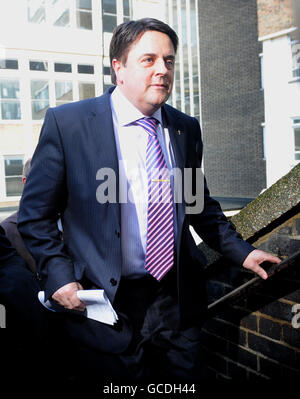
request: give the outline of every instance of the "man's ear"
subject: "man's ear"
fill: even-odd
[[[112,66],[114,70],[116,77],[117,84],[121,84],[123,83],[123,79],[122,74],[123,76],[122,70],[123,72],[123,67],[121,61],[116,59],[113,59],[112,62]]]

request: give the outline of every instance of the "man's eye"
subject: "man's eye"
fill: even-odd
[[[150,58],[146,58],[142,61],[145,63],[150,63],[154,60],[153,59],[149,57]]]
[[[174,61],[172,60],[167,60],[166,62],[166,66],[169,68],[173,68],[174,66]]]

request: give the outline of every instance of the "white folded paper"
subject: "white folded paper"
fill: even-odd
[[[84,312],[69,310],[60,305],[56,302],[52,300],[45,301],[44,291],[40,291],[38,294],[39,301],[48,309],[55,312],[74,312],[77,314],[81,314],[91,319],[107,324],[112,325],[116,323],[118,319],[117,315],[105,293],[103,289],[98,289],[94,290],[78,290],[77,295],[80,300],[85,303],[86,307],[86,311]]]

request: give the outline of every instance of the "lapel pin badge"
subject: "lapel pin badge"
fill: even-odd
[[[179,136],[182,132],[182,131],[178,129],[177,132]]]

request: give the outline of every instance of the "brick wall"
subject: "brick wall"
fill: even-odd
[[[294,17],[293,0],[257,0],[258,26],[258,32],[260,37],[284,30],[294,26]]]
[[[204,167],[206,176],[212,195],[220,197],[244,197],[255,198],[265,186],[265,164],[263,158],[262,123],[264,119],[263,102],[263,94],[260,88],[260,67],[259,54],[261,50],[257,34],[257,15],[256,0],[233,0],[229,2],[222,0],[199,0],[199,19],[201,94],[202,124],[204,147]]]
[[[292,327],[292,319],[294,315],[292,311],[293,305],[300,304],[300,261],[263,282],[249,294],[232,305],[226,307],[213,318],[209,319],[205,324],[203,330],[203,342],[208,354],[208,374],[213,378],[236,381],[244,380],[251,381],[284,380],[288,379],[295,382],[300,376],[300,328]],[[300,212],[298,214],[256,242],[254,246],[270,251],[283,257],[288,256],[300,249]],[[240,285],[249,280],[250,276],[248,271],[225,264],[223,259],[213,272],[208,283],[208,288],[211,302]]]

